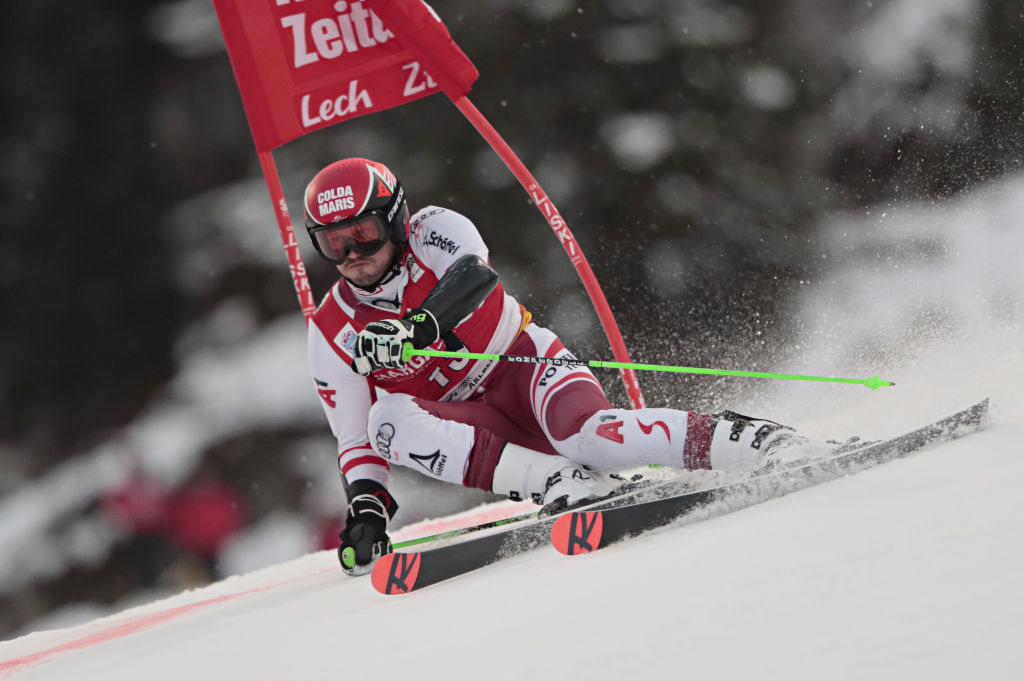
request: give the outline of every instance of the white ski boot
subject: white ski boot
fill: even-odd
[[[860,437],[852,437],[844,442],[813,440],[796,432],[793,428],[769,420],[744,416],[728,410],[715,415],[710,456],[712,469],[729,470],[768,470],[776,468],[788,468],[846,452],[870,444],[860,441]]]
[[[788,466],[804,460],[821,456],[828,452],[830,448],[812,444],[809,439],[796,433],[793,428],[766,419],[744,416],[728,410],[715,414],[710,451],[711,469],[729,471],[762,469],[767,467]]]
[[[607,496],[618,486],[599,472],[589,470],[562,456],[541,453],[507,442],[502,452],[493,474],[492,491],[515,500],[530,499],[543,506],[548,512],[577,505],[583,502]]]

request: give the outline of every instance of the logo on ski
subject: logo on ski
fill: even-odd
[[[420,568],[421,557],[419,553],[391,553],[382,557],[374,567],[371,578],[374,588],[381,593],[386,594],[408,593],[415,588]]]
[[[591,552],[601,548],[601,539],[603,527],[603,515],[601,511],[592,512],[574,512],[559,517],[552,528],[551,538],[553,544],[557,550],[566,555],[574,555]]]

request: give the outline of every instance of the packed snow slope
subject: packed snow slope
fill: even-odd
[[[864,473],[700,523],[659,531],[589,556],[566,558],[548,547],[411,595],[385,598],[372,590],[368,580],[340,576],[333,554],[321,553],[73,629],[39,633],[0,645],[0,678],[178,681],[182,678],[307,679],[348,678],[514,679],[529,678],[614,679],[685,673],[699,678],[862,679],[1018,679],[1024,656],[1020,646],[1022,600],[1019,481],[1024,475],[1017,425],[996,424],[981,432]]]
[[[1021,615],[1024,610],[1024,550],[1021,546],[1024,404],[1024,274],[1018,264],[1024,241],[1017,216],[1024,214],[1024,179],[1016,176],[949,206],[906,206],[877,217],[838,218],[825,228],[821,258],[828,264],[795,311],[797,335],[788,372],[867,376],[877,372],[897,385],[874,393],[860,386],[782,385],[760,390],[734,406],[773,414],[818,435],[892,436],[991,396],[993,413],[987,429],[877,468],[719,517],[660,530],[591,555],[567,558],[546,547],[409,596],[385,597],[374,592],[367,578],[346,578],[331,552],[319,553],[69,629],[39,632],[0,644],[0,678],[157,681],[218,678],[258,681],[285,678],[588,679],[653,678],[682,675],[705,679],[1017,679],[1024,667]]]

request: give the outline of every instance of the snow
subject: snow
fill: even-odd
[[[704,0],[685,0],[684,2],[672,3],[672,13],[669,24],[674,40],[683,45],[710,47],[738,45],[749,39],[753,31],[753,20],[744,10],[737,7]]]
[[[835,96],[831,118],[835,129],[851,135],[887,134],[903,129],[920,128],[952,138],[958,133],[971,72],[977,68],[974,39],[984,8],[977,0],[897,0],[883,4],[836,46],[852,76]],[[900,105],[912,101],[914,106]]]
[[[1011,260],[1020,250],[1021,230],[1012,220],[1024,198],[1024,175],[999,181],[957,202],[891,207],[884,215],[838,216],[824,227],[822,272],[800,304],[792,367],[883,374],[898,386],[873,392],[859,386],[783,385],[750,396],[811,431],[894,435],[991,395],[993,420],[985,430],[887,465],[719,517],[661,530],[589,556],[567,558],[546,547],[408,596],[384,597],[373,591],[367,579],[342,576],[332,552],[318,552],[71,628],[39,632],[0,644],[0,679],[176,679],[185,676],[259,679],[365,677],[610,679],[688,673],[702,678],[905,679],[1018,678],[1023,659],[1019,618],[1024,606],[1024,551],[1017,540],[1022,509],[1018,483],[1024,476],[1018,433],[1024,422],[1023,274]],[[287,538],[292,517],[274,516],[260,532]],[[395,540],[439,530],[426,524],[405,527]],[[515,511],[508,503],[474,513]]]
[[[653,24],[640,24],[606,28],[601,31],[596,41],[597,52],[602,58],[614,63],[627,64],[639,64],[653,62],[662,57],[666,51],[664,31],[658,26]]]
[[[822,252],[824,265],[819,277],[809,282],[794,323],[798,333],[786,368],[794,373],[870,376],[875,374],[896,381],[896,389],[882,390],[869,401],[851,391],[830,391],[824,396],[791,383],[774,386],[773,399],[783,406],[779,419],[799,420],[804,427],[838,428],[844,421],[874,423],[888,431],[864,435],[888,435],[901,422],[886,422],[887,414],[898,413],[915,420],[926,419],[935,412],[953,411],[968,402],[990,395],[997,417],[1017,421],[1024,412],[1024,394],[1019,383],[1024,371],[1024,273],[1016,263],[1024,249],[1024,234],[1016,217],[1024,210],[1024,175],[1016,174],[982,187],[957,201],[910,204],[871,214],[837,216],[823,227]]]
[[[625,114],[609,118],[601,127],[601,134],[620,164],[629,171],[641,171],[651,168],[671,152],[674,137],[670,116],[655,112]]]
[[[857,31],[854,37],[854,60],[863,68],[892,79],[911,79],[919,77],[923,64],[927,63],[942,71],[965,74],[971,66],[971,27],[980,10],[978,0],[934,0],[924,3],[914,0],[898,0],[887,4]]]
[[[223,560],[238,577],[107,615],[99,605],[80,603],[35,624],[36,633],[0,643],[0,679],[243,678],[536,678],[596,679],[691,674],[704,678],[864,679],[1008,679],[1020,677],[1024,556],[1020,546],[1020,428],[1024,420],[1024,269],[1017,264],[1024,247],[1024,176],[1018,173],[954,201],[885,207],[866,214],[833,216],[820,239],[822,267],[798,302],[787,372],[863,376],[877,373],[898,385],[872,393],[864,388],[782,383],[760,386],[730,408],[777,417],[813,434],[884,438],[991,396],[993,419],[987,430],[867,472],[713,519],[659,531],[591,556],[567,558],[545,548],[410,596],[387,598],[374,593],[367,580],[340,575],[333,552],[310,553],[309,538],[297,514],[275,513],[229,546]],[[252,311],[230,302],[201,322],[181,350],[186,370],[134,426],[0,500],[0,592],[102,556],[119,534],[79,510],[123,479],[139,461],[168,482],[182,479],[208,444],[267,418],[300,423],[321,420],[304,368],[304,330],[294,317],[257,330]],[[974,65],[970,45],[981,5],[977,0],[893,1],[837,46],[854,76],[836,99],[835,125],[846,134],[866,134],[877,113],[915,87],[928,67],[966,80]],[[211,264],[245,260],[280,264],[278,235],[250,226],[267,223],[266,187],[255,179],[184,204],[176,219],[192,253],[179,274],[198,293],[211,283]],[[663,30],[642,23],[605,33],[596,48],[611,61],[629,65],[656,59],[668,40],[687,45],[730,46],[750,39],[752,21],[743,10],[698,0],[677,3]],[[676,133],[661,112],[640,110],[611,116],[599,132],[625,169],[650,169],[670,151]],[[206,0],[179,0],[154,13],[149,30],[181,54],[208,54],[224,49]],[[794,97],[791,75],[770,64],[754,64],[738,84],[751,105],[783,110]],[[886,125],[929,125],[955,132],[961,98],[940,89],[927,107],[908,109]],[[700,198],[689,175],[658,178],[659,199],[671,210],[685,214]],[[560,331],[569,339],[596,332],[592,317],[569,313],[588,305],[567,298]],[[574,3],[533,0],[525,11],[550,19],[579,10]],[[396,478],[404,512],[437,488],[414,492],[413,481]],[[226,392],[259,394],[258,411],[244,412],[219,397]],[[444,529],[444,519],[401,528],[395,541]],[[557,195],[572,193],[578,169],[553,169],[537,175],[570,178]],[[388,140],[350,138],[339,147],[382,150]],[[485,182],[504,187],[509,176],[495,168]],[[512,513],[515,508],[500,503],[472,513]],[[65,525],[59,540],[37,541],[56,526]],[[237,338],[252,333],[257,342],[239,349]]]
[[[176,54],[186,57],[197,57],[209,55],[224,50],[224,43],[221,35],[212,3],[202,0],[176,0],[153,8],[148,15],[146,25],[149,34]]]
[[[747,100],[753,105],[767,110],[776,111],[785,109],[792,105],[796,97],[796,88],[791,77],[783,69],[767,64],[759,64],[747,69],[741,84],[742,90]]]
[[[148,473],[168,483],[179,483],[193,470],[206,446],[227,435],[258,424],[308,423],[321,418],[314,393],[305,374],[305,331],[301,320],[287,319],[273,323],[258,332],[248,344],[192,354],[172,385],[167,398],[159,402],[131,426],[105,442],[51,470],[37,482],[22,487],[0,500],[0,592],[11,592],[32,579],[62,573],[69,565],[88,564],[102,556],[121,535],[114,529],[90,517],[79,518],[84,507],[125,481],[139,465]],[[61,524],[66,525],[61,539],[42,543],[38,538]],[[249,401],[227,400],[223,396],[242,394],[257,397]],[[87,532],[88,541],[75,541]]]
[[[331,552],[319,553],[68,630],[38,633],[0,645],[0,679],[177,679],[184,675],[251,679],[407,676],[454,679],[593,678],[648,677],[685,670],[702,678],[873,679],[1014,679],[1021,663],[1018,620],[1024,592],[1018,577],[1022,565],[1020,548],[1007,539],[1021,510],[1015,488],[1024,470],[1013,425],[997,424],[982,432],[876,469],[711,520],[656,532],[590,556],[565,558],[547,547],[412,595],[386,598],[373,591],[367,580],[340,576]]]

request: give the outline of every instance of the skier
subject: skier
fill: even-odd
[[[439,480],[559,508],[608,495],[616,486],[603,472],[650,464],[689,469],[743,470],[763,467],[793,430],[774,422],[726,413],[711,415],[665,408],[613,409],[598,381],[585,366],[561,366],[415,356],[403,363],[401,347],[462,349],[480,353],[572,358],[555,333],[534,323],[529,312],[504,290],[488,261],[488,250],[472,221],[454,211],[429,205],[410,217],[405,190],[386,165],[354,157],[326,166],[308,184],[304,198],[306,228],[318,253],[336,266],[341,276],[322,301],[308,328],[309,368],[338,446],[339,464],[349,501],[339,553],[353,548],[356,565],[343,567],[351,574],[363,574],[391,547],[386,529],[398,506],[387,489],[390,465],[402,465]]]

